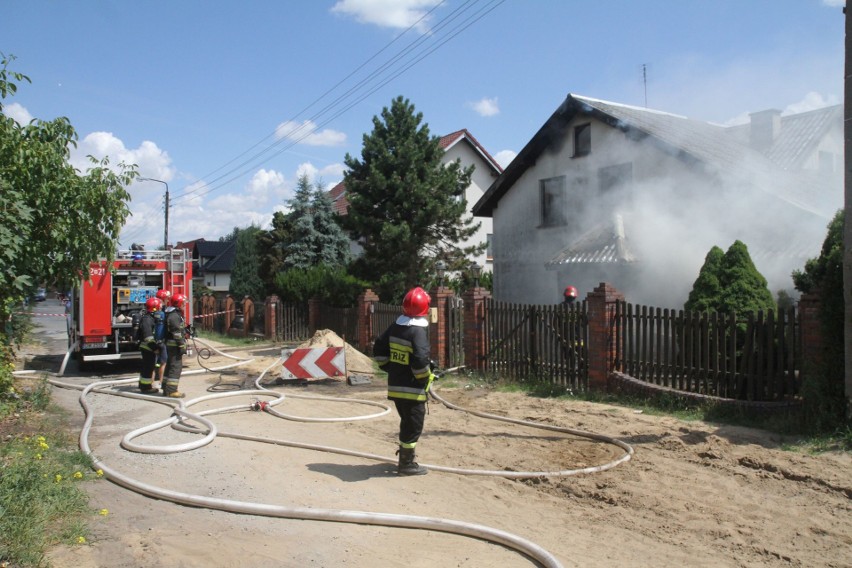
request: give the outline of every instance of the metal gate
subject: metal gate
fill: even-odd
[[[588,321],[586,303],[550,305],[529,305],[513,304],[486,299],[484,307],[484,323],[487,349],[485,357],[485,368],[492,373],[514,380],[541,380],[570,389],[585,390],[588,385]]]

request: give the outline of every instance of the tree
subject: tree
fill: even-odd
[[[88,273],[89,263],[99,258],[114,259],[120,231],[130,213],[128,206],[130,194],[124,189],[136,176],[135,166],[120,164],[112,169],[108,158],[98,161],[90,157],[92,166],[83,174],[68,163],[71,147],[76,145],[77,134],[67,118],[62,117],[49,121],[35,119],[23,126],[4,114],[0,114],[0,318],[8,322],[14,304],[39,283],[71,280]],[[6,98],[15,94],[19,83],[31,81],[25,75],[10,70],[9,65],[16,58],[0,54],[0,113]],[[8,345],[11,339],[4,329],[0,334],[0,344]],[[0,375],[0,393],[4,390]]]
[[[329,267],[341,267],[349,262],[349,244],[346,236],[334,218],[331,202],[321,184],[311,185],[307,175],[303,174],[299,179],[295,196],[289,203],[291,207],[290,218],[290,241],[284,247],[283,267],[304,269],[317,265],[325,265]]]
[[[444,153],[438,138],[431,135],[427,124],[421,126],[422,116],[407,99],[400,96],[393,100],[390,108],[384,107],[380,117],[373,117],[373,132],[364,135],[360,160],[347,154],[344,161],[348,168],[344,180],[350,204],[345,226],[363,243],[364,253],[352,266],[358,276],[373,283],[385,301],[400,300],[409,287],[426,282],[434,272],[434,263],[442,258],[451,270],[462,269],[466,264],[465,257],[481,252],[485,245],[460,248],[458,244],[473,235],[479,226],[470,215],[466,216],[467,205],[464,195],[474,167],[462,168],[459,159],[445,166],[441,163]]]
[[[236,231],[235,258],[228,292],[236,298],[241,299],[245,296],[249,296],[255,300],[265,299],[265,289],[259,274],[260,258],[258,250],[257,237],[261,231],[259,227],[254,225]]]
[[[684,308],[688,310],[747,313],[777,308],[772,295],[769,290],[767,281],[755,267],[745,244],[737,239],[723,255],[719,247],[714,246],[708,254],[690,293]]]
[[[292,240],[292,225],[290,217],[281,211],[277,211],[273,214],[271,229],[261,232],[258,236],[259,252],[261,256],[260,269],[260,275],[261,279],[269,290],[273,289],[275,276],[284,269],[284,261],[287,255],[283,247]]]
[[[845,304],[843,294],[843,238],[845,225],[844,210],[839,210],[827,227],[827,234],[822,246],[820,256],[806,261],[804,269],[794,271],[792,275],[795,287],[801,292],[817,295],[820,301],[819,316],[822,335],[822,355],[818,369],[808,369],[802,386],[803,396],[807,410],[804,414],[812,428],[817,431],[833,429],[842,423],[845,411],[844,388],[845,371],[844,330]]]
[[[718,246],[713,246],[706,256],[686,303],[684,309],[690,311],[714,311],[719,304],[722,294],[722,288],[720,280],[724,253]]]

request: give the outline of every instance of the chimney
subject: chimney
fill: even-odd
[[[774,109],[770,109],[749,114],[750,118],[750,143],[751,147],[759,151],[767,151],[772,145],[780,132],[781,124],[781,111]]]

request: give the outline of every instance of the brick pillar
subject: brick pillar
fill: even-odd
[[[430,334],[431,358],[436,361],[439,368],[446,368],[447,364],[447,349],[448,334],[447,307],[448,299],[454,295],[454,291],[449,287],[439,286],[430,291],[431,301],[431,307],[436,309],[437,313],[437,322],[430,324]]]
[[[486,288],[476,287],[468,290],[463,294],[464,308],[464,344],[465,364],[468,369],[485,370],[484,358],[487,346],[486,328],[484,324],[485,300],[490,298],[490,294]]]
[[[374,304],[379,301],[379,296],[369,288],[357,297],[357,328],[358,344],[361,348],[360,350],[366,354],[372,354],[372,346],[376,335],[372,327],[372,315],[374,308]]]
[[[320,306],[321,300],[315,297],[308,300],[308,330],[311,335],[315,334],[318,328]]]
[[[616,301],[624,301],[624,296],[613,287],[605,283],[601,284],[586,296],[589,324],[589,341],[588,350],[589,366],[588,373],[590,390],[606,390],[610,373],[613,369],[615,357],[615,348],[619,338],[621,330],[615,325],[614,318]]]
[[[802,348],[802,369],[803,374],[818,368],[822,360],[823,352],[823,338],[820,317],[820,301],[817,293],[801,294],[798,304],[798,313],[800,328],[800,344]]]
[[[277,339],[277,307],[280,302],[280,298],[276,295],[267,296],[264,306],[264,317],[265,327],[264,332],[265,338],[273,340]]]

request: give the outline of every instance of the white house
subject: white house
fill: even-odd
[[[757,268],[768,279],[772,293],[783,289],[794,295],[790,273],[818,254],[830,219],[843,202],[842,175],[842,107],[836,106],[786,117],[773,110],[753,114],[751,124],[727,128],[667,113],[570,94],[472,208],[476,216],[493,220],[494,297],[498,300],[523,303],[558,303],[565,285],[577,286],[582,297],[604,280],[624,292],[629,302],[665,307],[682,307],[707,253],[714,245],[726,250],[736,239],[746,243]]]

